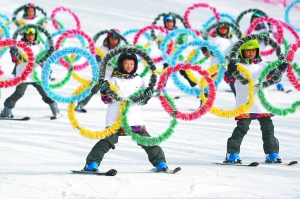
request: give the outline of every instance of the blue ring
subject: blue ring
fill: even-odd
[[[130,29],[126,31],[121,35],[124,37],[128,36],[129,34],[133,34],[138,32],[141,30],[139,29]],[[152,38],[150,34],[146,32],[143,33],[143,34],[146,38],[148,41],[152,40]],[[150,46],[147,50],[147,53],[150,54],[152,50],[152,49]],[[138,62],[140,62],[143,60],[139,58],[138,57]]]
[[[212,51],[219,61],[218,65],[220,69],[218,72],[218,74],[217,78],[214,83],[215,87],[217,88],[218,86],[222,81],[224,77],[226,70],[222,63],[226,63],[226,60],[224,56],[217,46],[213,45],[209,42],[204,40],[200,40],[198,39],[182,45],[174,52],[171,62],[170,66],[174,66],[176,65],[176,61],[179,56],[182,52],[184,50],[188,47],[191,46],[207,47],[209,51]],[[198,88],[192,88],[189,86],[184,85],[180,80],[177,73],[172,73],[171,77],[176,87],[180,90],[187,94],[198,96],[201,94],[201,90]],[[208,88],[206,87],[205,86],[204,91],[204,92],[208,92]]]
[[[204,31],[208,28],[211,23],[216,19],[216,16],[212,16],[206,23],[202,25]],[[230,19],[232,23],[235,23],[235,21],[234,17],[229,14],[225,13],[220,13],[220,16],[223,17]]]
[[[56,51],[48,58],[43,67],[42,70],[41,84],[44,90],[49,97],[55,101],[63,103],[73,103],[77,101],[80,101],[86,98],[91,92],[91,90],[93,86],[98,80],[99,70],[95,57],[87,51],[81,48],[75,47],[68,47]],[[59,58],[60,58],[65,56],[69,54],[78,54],[86,58],[91,67],[92,71],[92,80],[90,83],[91,87],[85,90],[81,93],[76,95],[72,95],[71,97],[65,97],[60,95],[53,92],[49,86],[49,82],[48,82],[50,74],[51,68],[51,64],[55,64]]]
[[[177,35],[178,34],[185,34],[190,35],[194,38],[192,39],[198,39],[198,36],[192,30],[188,29],[176,29],[168,33],[162,41],[160,47],[160,48],[162,52],[162,56],[165,61],[171,66],[175,66],[176,64],[176,60],[174,65],[171,64],[171,59],[167,53],[167,45],[171,39]],[[195,59],[198,59],[196,58],[198,57],[194,56]],[[199,51],[198,48],[197,51]],[[196,54],[197,56],[197,53]],[[194,62],[194,59],[193,60]]]
[[[300,0],[296,0],[288,6],[285,11],[285,19],[286,23],[287,23],[298,32],[300,31],[300,28],[296,28],[298,27],[292,25],[290,21],[289,16],[290,10],[297,4],[295,3],[300,3]]]
[[[76,36],[77,38],[80,42],[82,47],[85,47],[85,38],[83,36],[76,34],[74,34],[75,38]],[[63,29],[59,29],[61,30],[58,30],[51,34],[52,39],[53,38],[57,36],[62,34],[68,30]],[[82,57],[80,56],[76,56],[74,60],[74,62],[76,62]],[[46,50],[48,47],[48,41],[46,40],[45,45]],[[57,60],[57,64],[60,64],[59,60],[58,62]]]

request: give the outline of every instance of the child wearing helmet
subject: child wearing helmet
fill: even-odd
[[[176,17],[171,14],[167,14],[169,15],[165,15],[163,19],[164,27],[170,32],[176,29],[177,29],[176,22]],[[175,43],[175,47],[183,44],[187,42],[187,35],[185,34],[179,34],[179,36],[175,39],[172,41]],[[180,70],[179,73],[189,82],[190,86],[194,87],[195,85],[196,87],[197,83],[193,82],[187,75],[185,70]],[[158,40],[161,41],[163,40],[166,35],[166,33],[160,32],[158,35]],[[163,66],[164,69],[168,67],[169,66],[168,63],[164,63]],[[177,97],[175,98],[180,98],[178,97]],[[159,43],[160,45],[160,42]]]
[[[120,46],[121,40],[119,36],[120,32],[118,29],[112,29],[110,30],[109,30],[106,37],[103,41],[103,45],[99,48],[106,54],[109,50],[111,50],[119,46]],[[76,111],[79,112],[85,113],[87,112],[86,109],[83,108],[90,100],[94,94],[96,94],[99,90],[99,86],[98,84],[94,86],[91,91],[91,94],[81,101],[79,102],[75,108]],[[106,75],[105,79],[111,78],[110,77],[113,71],[112,67],[107,67]],[[98,59],[101,59],[99,56]]]
[[[233,131],[232,136],[228,138],[227,145],[227,150],[226,157],[224,163],[242,163],[239,155],[240,151],[240,146],[242,142],[243,138],[247,133],[249,129],[250,124],[252,120],[258,120],[260,124],[262,133],[263,145],[264,152],[266,155],[266,162],[281,163],[281,160],[278,154],[279,152],[279,143],[277,139],[274,135],[274,126],[271,117],[274,116],[273,114],[268,112],[263,106],[260,101],[257,94],[258,88],[256,88],[254,92],[254,104],[247,113],[242,114],[235,118],[237,121],[237,127]],[[256,40],[251,40],[244,43],[240,48],[240,53],[239,57],[238,62],[248,69],[250,73],[252,78],[257,82],[261,72],[267,64],[262,61],[260,53],[260,43]],[[238,107],[242,104],[247,104],[249,99],[247,91],[248,89],[248,85],[244,85],[239,82],[241,81],[236,81],[234,84],[236,92],[236,107]],[[236,63],[230,63],[228,66],[228,72],[231,76],[237,69]],[[281,70],[285,70],[288,65],[284,63],[277,67]],[[272,73],[270,73],[267,78],[272,78]],[[268,93],[266,88],[264,92],[267,97]]]
[[[229,26],[225,23],[221,23],[216,29],[216,30],[213,36],[210,40],[211,44],[212,44],[218,47],[218,48],[224,56],[228,56],[232,47],[237,41],[238,39],[231,34]],[[234,82],[233,80],[228,78],[229,77],[225,75],[224,79],[226,83],[230,86],[231,90],[234,94],[235,96]],[[215,56],[212,55],[211,57],[211,61],[210,66],[218,64],[219,61],[218,60]],[[206,47],[202,47],[201,49],[203,53],[206,57],[210,57],[210,54],[207,48]],[[226,22],[228,21],[224,19],[220,19],[219,22]]]
[[[26,3],[24,6],[24,11],[22,19],[27,23],[25,24],[36,24],[40,19],[40,17],[37,17],[36,12],[36,7],[34,3]],[[45,29],[47,25],[47,21],[43,21],[42,24],[42,25]]]
[[[128,98],[132,94],[138,90],[145,87],[145,83],[141,77],[136,74],[138,63],[137,56],[133,53],[125,52],[119,55],[117,63],[118,67],[113,73],[109,79],[110,80],[100,80],[99,82],[102,99],[104,103],[108,104],[106,115],[106,121],[105,126],[109,127],[114,124],[118,116],[121,102],[116,101],[111,99],[106,93],[110,82],[120,89],[118,91],[122,98]],[[111,149],[115,149],[115,145],[118,141],[118,136],[124,134],[124,129],[120,129],[118,132],[108,137],[97,142],[88,155],[86,159],[86,164],[83,170],[87,171],[96,172],[105,154]],[[142,103],[131,102],[129,111],[127,115],[129,124],[133,132],[140,135],[148,137],[150,136],[146,129],[140,106],[146,104],[153,94],[153,89],[145,90],[145,95],[148,99]],[[157,170],[163,171],[168,169],[164,153],[160,146],[146,146],[140,145],[148,155],[148,158],[152,165],[157,168]]]
[[[264,22],[262,22],[258,24],[252,32],[251,34],[266,34],[268,32],[268,28],[266,26]],[[253,13],[250,20],[250,24],[257,19],[258,19],[264,16],[260,13],[258,12],[254,12],[256,13]],[[271,49],[272,48],[268,46],[264,43],[262,42],[261,41],[260,46],[261,51],[266,51]],[[263,56],[262,59],[267,62],[270,62],[272,58],[272,55],[265,55],[267,56]],[[277,90],[282,91],[284,91],[284,87],[282,83],[277,83]],[[246,34],[248,30],[247,28],[246,32]]]
[[[35,81],[33,75],[33,73],[30,73],[25,82],[19,84],[16,88],[15,92],[9,97],[5,100],[4,104],[4,108],[0,116],[2,118],[13,118],[12,110],[15,106],[18,100],[22,98],[25,93],[26,90],[28,85],[31,85],[35,87],[38,91],[42,98],[45,103],[49,105],[53,115],[54,116],[49,119],[55,119],[59,117],[60,117],[60,112],[57,106],[57,103],[47,96],[47,95],[40,84],[39,86]],[[24,31],[23,37],[20,41],[26,42],[29,47],[32,51],[35,57],[41,52],[44,50],[43,44],[42,46],[37,39],[37,30],[33,28],[29,28]],[[17,59],[15,54],[17,50],[16,47],[12,47],[11,52],[14,57],[15,60],[17,65],[16,68],[16,76],[20,76],[25,69],[27,62],[23,62],[23,63]],[[35,66],[37,71],[41,71],[41,67]]]

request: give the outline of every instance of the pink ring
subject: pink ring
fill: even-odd
[[[246,34],[248,35],[251,34],[251,33],[258,24],[265,21],[270,22],[276,26],[278,31],[277,33],[278,35],[275,34],[275,32],[273,32],[274,38],[276,38],[277,42],[280,44],[284,43],[283,42],[283,30],[282,23],[277,20],[273,18],[267,17],[262,17],[253,21],[250,26]],[[261,51],[261,54],[264,56],[271,55],[275,50],[273,49],[272,49],[265,51]]]
[[[221,17],[220,18],[220,14],[217,11],[215,7],[211,7],[209,4],[203,3],[196,3],[192,5],[193,6],[188,7],[184,15],[184,19],[186,23],[188,28],[193,30],[189,21],[189,16],[191,11],[197,8],[201,8],[200,7],[204,8],[208,8],[213,11],[214,14],[217,21],[219,21]],[[196,30],[194,30],[198,36],[201,35],[200,31]]]
[[[60,30],[60,28],[58,24],[55,19],[54,20],[56,14],[58,13],[56,12],[62,11],[70,13],[73,17],[75,19],[77,28],[75,28],[79,30],[81,29],[80,22],[79,18],[78,17],[73,11],[68,8],[66,8],[62,6],[63,7],[58,7],[53,10],[51,14],[52,22],[52,23],[55,28],[55,29]]]
[[[86,38],[89,44],[90,48],[90,53],[93,55],[97,54],[96,53],[95,46],[94,42],[91,37],[84,32],[80,30],[76,29],[72,29],[74,30],[69,30],[63,33],[58,39],[56,43],[55,48],[57,50],[59,49],[62,43],[62,41],[66,38],[64,37],[68,37],[71,35],[77,34],[82,36],[82,37]],[[90,65],[89,64],[87,60],[85,63],[78,65],[74,65],[74,70],[81,70],[85,68]],[[60,58],[59,61],[63,66],[69,70],[70,68],[69,64],[62,58]]]
[[[170,115],[174,114],[176,118],[189,121],[194,120],[199,118],[208,112],[211,108],[216,97],[216,89],[214,84],[214,80],[212,79],[207,71],[202,69],[201,66],[195,65],[197,66],[191,66],[191,63],[180,63],[173,67],[168,67],[168,68],[165,73],[161,75],[160,80],[158,83],[157,90],[162,91],[166,82],[168,78],[172,73],[177,72],[180,70],[185,70],[190,69],[197,72],[204,77],[207,82],[208,86],[208,89],[209,97],[206,103],[195,111],[191,113],[185,113],[175,110],[172,106],[168,101],[165,96],[160,96],[159,99],[163,107]]]
[[[32,72],[34,68],[34,61],[35,59],[34,54],[31,49],[25,42],[13,40],[14,39],[5,39],[0,41],[0,47],[15,46],[19,47],[20,48],[25,52],[28,57],[28,62],[24,70],[20,76],[12,78],[13,79],[5,80],[0,82],[0,88],[6,88],[15,86],[21,83],[22,82],[26,81],[27,78],[30,73],[32,73]]]
[[[148,30],[158,30],[167,34],[168,34],[168,30],[161,26],[151,25],[149,26],[147,26],[139,30],[136,34],[134,38],[133,44],[136,45],[138,42],[138,40],[142,34]],[[172,40],[171,43],[168,47],[167,52],[168,56],[169,55],[171,54],[174,43]],[[156,58],[152,58],[152,61],[153,59],[154,63],[156,63],[160,62],[164,60],[162,56]]]

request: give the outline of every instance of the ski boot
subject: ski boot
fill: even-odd
[[[226,159],[222,162],[225,163],[240,164],[242,164],[242,159],[241,161],[240,157],[238,153],[231,153],[233,154],[226,153]]]
[[[266,158],[265,162],[268,163],[282,163],[281,159],[277,153],[269,153],[271,154],[266,154]]]
[[[57,106],[57,103],[55,102],[51,104],[49,104],[51,110],[53,114],[52,118],[51,116],[50,119],[52,120],[57,119],[61,117],[60,112]]]
[[[3,118],[13,118],[12,112],[10,108],[4,107],[3,111],[1,111],[0,117]]]
[[[85,113],[87,112],[86,109],[84,109],[82,105],[79,103],[78,104],[75,108],[75,111]]]
[[[284,91],[284,87],[283,84],[279,83],[275,86],[277,86],[277,90],[280,91]]]
[[[90,163],[84,167],[82,171],[97,172],[98,172],[98,167],[99,167],[98,163],[94,162],[92,162]]]
[[[165,172],[169,170],[167,164],[164,162],[160,162],[156,167],[157,171],[161,171]]]

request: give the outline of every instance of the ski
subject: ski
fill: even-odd
[[[174,174],[179,172],[181,169],[182,168],[178,167],[173,170],[159,171],[155,168],[154,168],[150,170],[151,172],[160,173]]]
[[[0,117],[0,120],[5,120],[18,121],[26,121],[30,120],[30,117],[16,118],[1,117]]]
[[[75,110],[76,112],[87,113],[86,109],[82,108],[78,109],[80,108],[75,108]]]
[[[292,166],[298,164],[298,161],[290,161],[292,162],[283,163],[285,162],[281,163],[275,163],[261,162],[261,164],[277,165]]]
[[[237,166],[241,166],[254,167],[258,166],[260,164],[257,162],[252,162],[249,164],[244,164],[234,163],[236,164],[232,163],[226,163],[212,162],[212,164],[221,165]]]
[[[72,173],[77,174],[82,174],[93,175],[108,176],[115,176],[117,174],[117,170],[113,169],[108,170],[110,171],[104,172],[93,172],[81,170],[82,171],[75,170],[71,170]]]
[[[60,115],[56,116],[54,116],[50,117],[50,120],[54,120],[58,119],[62,117],[61,113]]]

